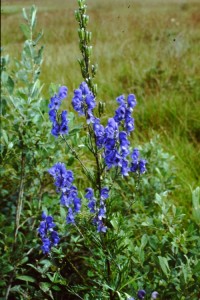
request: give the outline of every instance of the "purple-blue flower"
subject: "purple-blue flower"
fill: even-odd
[[[72,185],[74,178],[73,172],[71,170],[67,170],[64,164],[65,163],[57,162],[53,167],[48,170],[49,174],[52,175],[55,181],[55,184],[57,188],[57,192],[61,192],[60,203],[62,205],[68,208],[67,223],[75,223],[75,214],[79,213],[81,209],[81,200],[78,196],[78,191],[76,187],[77,186]]]
[[[51,97],[49,106],[50,110],[56,110],[56,112],[59,108],[61,104],[61,100],[62,102],[61,98],[58,97],[58,95],[53,95],[55,96]]]
[[[72,208],[70,207],[68,211],[67,217],[66,218],[66,222],[69,224],[75,224],[74,214]]]
[[[136,148],[135,147],[131,155],[131,157],[133,162],[137,162],[139,157],[139,150]]]
[[[140,174],[143,174],[146,170],[146,160],[142,159],[139,161],[139,170]]]
[[[72,105],[75,110],[76,111],[80,114],[78,115],[85,115],[87,119],[87,123],[94,123],[95,121],[95,117],[93,116],[93,112],[92,112],[96,105],[95,98],[93,94],[90,90],[87,84],[88,83],[82,82],[79,87],[79,88],[74,91],[74,96],[72,100]]]
[[[61,135],[68,134],[68,126],[67,111],[63,111],[59,117],[58,113],[57,113],[62,101],[67,95],[68,90],[67,87],[63,86],[59,88],[58,94],[55,94],[50,100],[49,109],[50,107],[49,114],[49,118],[52,123],[52,128],[51,132],[53,136],[58,137]]]
[[[153,299],[157,299],[159,295],[160,294],[156,291],[154,291],[153,293],[152,291],[151,298]]]
[[[128,140],[127,133],[125,131],[121,131],[120,133],[119,131],[119,140],[120,144],[121,154],[123,158],[127,156],[130,152],[129,148],[130,142]]]
[[[140,300],[144,299],[145,295],[146,295],[146,291],[144,290],[139,290],[137,294],[137,295]]]
[[[97,232],[101,232],[106,233],[107,229],[107,225],[106,227],[102,221],[98,221],[97,224]]]
[[[136,105],[137,104],[136,99],[134,94],[129,94],[127,98],[128,107],[130,110],[134,110],[133,109]]]
[[[61,100],[67,97],[68,88],[65,86],[61,86],[59,89],[58,96]]]
[[[56,226],[54,222],[53,221],[53,217],[51,216],[47,216],[43,211],[42,216],[42,220],[40,223],[38,230],[37,230],[42,240],[43,246],[42,244],[41,248],[44,254],[48,254],[53,246],[57,246],[57,243],[58,245],[60,239],[57,232],[53,229]]]
[[[146,160],[142,159],[139,160],[139,150],[136,148],[135,148],[132,153],[131,156],[132,160],[131,164],[130,169],[131,172],[135,172],[137,171],[141,174],[145,173],[146,169],[146,162],[147,164]]]
[[[109,196],[109,188],[107,187],[105,187],[101,189],[100,195],[101,199],[107,199]]]
[[[84,191],[86,191],[85,198],[89,200],[88,204],[88,208],[89,208],[91,213],[95,213],[96,211],[96,200],[94,196],[94,190],[92,188],[88,188]]]
[[[128,176],[129,175],[128,172],[130,171],[129,164],[128,160],[123,158],[122,160],[121,173],[123,176]]]
[[[85,192],[86,190],[85,198],[89,200],[91,200],[94,196],[94,190],[91,188],[86,188]]]
[[[111,138],[111,139],[115,138],[118,134],[118,125],[114,119],[115,118],[110,118],[108,121],[108,123],[105,129],[106,137],[107,138]]]
[[[69,122],[67,118],[67,111],[62,111],[61,116],[60,132],[60,134],[68,134],[68,122]]]

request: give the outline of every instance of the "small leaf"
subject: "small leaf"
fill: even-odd
[[[42,30],[41,32],[39,32],[35,40],[34,41],[34,45],[38,45],[37,44],[43,35],[43,34]]]
[[[147,234],[145,234],[142,236],[141,243],[141,247],[142,249],[145,248],[145,247],[148,242],[148,238]]]
[[[41,290],[46,293],[50,288],[51,284],[47,282],[40,282],[40,284],[39,285]]]
[[[159,256],[158,257],[160,266],[165,275],[168,276],[168,271],[170,270],[169,267],[168,263],[167,258]]]
[[[7,89],[10,94],[12,94],[14,89],[14,82],[10,76],[9,75],[7,82]]]
[[[34,28],[36,21],[36,15],[37,11],[35,6],[32,6],[31,9],[31,27]]]
[[[20,24],[20,28],[22,31],[25,37],[28,39],[30,38],[30,30],[28,26],[29,25],[24,24]]]
[[[33,277],[25,275],[19,275],[21,276],[17,276],[16,278],[24,281],[31,282],[35,282],[35,279]]]
[[[28,21],[28,16],[27,16],[25,8],[23,8],[22,11],[23,16],[26,21]]]
[[[193,189],[192,196],[192,201],[193,207],[192,211],[193,217],[196,223],[200,225],[200,187],[197,187],[194,191]]]
[[[3,131],[1,132],[3,137],[6,144],[8,144],[8,138],[7,134],[5,130],[1,130]]]

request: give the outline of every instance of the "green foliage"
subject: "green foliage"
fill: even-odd
[[[45,172],[54,159],[55,150],[58,159],[61,152],[55,145],[51,145],[51,139],[49,136],[50,127],[45,114],[47,103],[42,97],[41,93],[42,87],[39,78],[41,70],[43,46],[39,46],[39,41],[42,35],[41,33],[35,34],[34,30],[36,22],[36,9],[34,6],[30,9],[29,16],[24,9],[23,13],[26,23],[21,25],[22,30],[26,39],[22,52],[20,61],[15,61],[14,67],[9,67],[9,59],[8,55],[1,57],[1,78],[2,88],[1,93],[2,97],[1,106],[1,110],[2,114],[1,119],[2,124],[1,139],[1,192],[2,200],[0,205],[2,213],[1,218],[1,235],[3,238],[1,244],[1,261],[3,277],[1,279],[1,286],[4,290],[4,295],[7,300],[10,294],[17,293],[20,299],[29,299],[24,289],[27,285],[36,281],[30,274],[26,272],[26,263],[29,262],[30,256],[34,253],[33,249],[38,247],[36,235],[36,229],[38,225],[38,218],[42,204],[42,200],[50,182]]]

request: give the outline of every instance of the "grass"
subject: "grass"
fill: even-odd
[[[135,112],[136,128],[133,138],[137,142],[144,142],[159,134],[160,142],[166,151],[175,156],[175,166],[177,170],[177,184],[181,187],[174,194],[174,201],[189,208],[191,201],[191,188],[195,188],[199,183],[200,158],[199,160],[200,124],[199,104],[200,96],[200,66],[199,62],[200,20],[198,12],[200,8],[200,2],[193,0],[189,2],[176,0],[163,1],[159,0],[145,0],[141,1],[125,0],[98,0],[94,1],[88,0],[88,13],[90,17],[89,29],[93,32],[93,61],[98,63],[99,69],[96,80],[99,88],[99,99],[105,101],[107,105],[107,114],[111,116],[110,105],[115,109],[115,97],[123,93],[136,93],[138,104]],[[4,51],[14,57],[18,57],[22,46],[23,38],[18,26],[22,22],[21,9],[35,3],[39,10],[38,19],[38,27],[44,30],[45,58],[41,76],[41,80],[45,83],[44,94],[48,98],[48,85],[53,82],[67,85],[71,91],[82,81],[77,60],[80,55],[78,47],[77,26],[73,13],[77,6],[76,1],[13,1],[2,1],[2,44]]]

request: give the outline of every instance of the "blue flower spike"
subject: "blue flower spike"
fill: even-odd
[[[49,118],[52,123],[52,129],[51,131],[52,135],[56,137],[56,138],[62,135],[68,134],[68,126],[67,111],[62,111],[62,112],[59,117],[58,112],[58,111],[60,107],[62,100],[66,98],[67,96],[68,91],[67,87],[63,86],[62,85],[59,89],[58,94],[56,94],[52,97],[51,97],[49,105]]]
[[[57,232],[53,229],[56,226],[54,222],[53,221],[53,217],[51,216],[47,216],[43,211],[42,214],[42,220],[38,229],[38,232],[42,240],[43,246],[42,244],[41,248],[44,254],[48,254],[53,246],[57,246],[60,240],[60,239]]]

